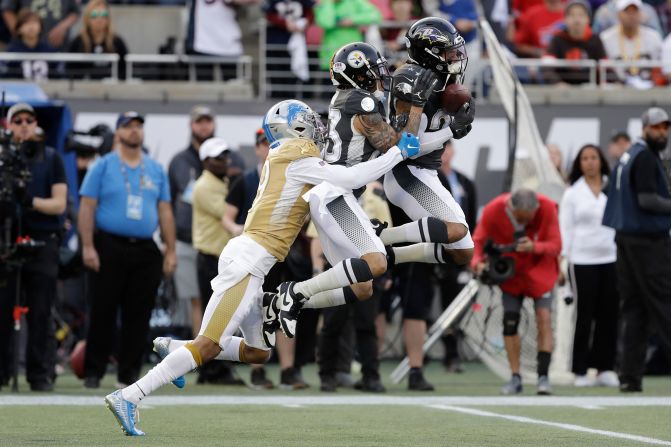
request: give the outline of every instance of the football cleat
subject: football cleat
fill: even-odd
[[[550,395],[552,394],[552,390],[549,379],[547,375],[543,375],[538,378],[537,387],[537,394],[540,395]]]
[[[265,344],[269,348],[275,347],[276,333],[275,335],[276,330],[280,328],[280,323],[278,319],[279,312],[278,303],[278,294],[270,292],[265,292],[263,295],[263,325],[262,332]]]
[[[500,389],[500,393],[504,395],[509,395],[518,394],[522,393],[523,389],[522,381],[520,376],[515,374],[511,378],[511,380],[507,383]]]
[[[297,318],[307,298],[300,293],[294,292],[293,288],[296,283],[293,281],[281,283],[278,289],[277,303],[279,310],[278,316],[281,330],[289,338],[295,338]]]
[[[383,231],[388,227],[388,223],[380,221],[379,219],[374,218],[370,220],[372,226],[377,236],[380,237]]]
[[[146,434],[138,429],[135,424],[139,422],[139,412],[136,405],[129,401],[123,398],[121,390],[118,390],[105,397],[106,405],[113,414],[124,432],[128,436],[143,436]]]
[[[153,340],[153,351],[157,353],[162,360],[170,353],[169,349],[169,345],[172,339],[168,337],[158,337]],[[181,389],[185,387],[186,382],[184,376],[180,376],[171,382],[178,388]]]

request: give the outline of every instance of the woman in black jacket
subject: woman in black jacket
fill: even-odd
[[[119,54],[119,79],[125,79],[125,56],[128,52],[125,42],[119,36],[115,34],[112,27],[109,7],[105,0],[91,0],[86,6],[83,13],[82,27],[79,35],[70,43],[69,52],[75,53],[112,54]],[[110,63],[105,62],[93,63],[74,63],[68,64],[68,73],[71,78],[79,78],[99,79],[111,76],[111,67]]]

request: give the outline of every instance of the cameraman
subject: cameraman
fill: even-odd
[[[501,389],[502,394],[517,394],[522,392],[522,383],[520,373],[520,339],[517,332],[524,296],[534,299],[538,332],[538,361],[537,365],[538,379],[538,394],[551,394],[548,372],[553,344],[551,321],[551,311],[552,303],[551,292],[558,277],[558,265],[557,258],[561,249],[561,241],[556,204],[547,198],[528,189],[520,189],[512,194],[506,193],[499,196],[486,205],[473,237],[475,244],[475,252],[472,264],[477,275],[489,276],[501,288],[504,312],[503,321],[504,342],[512,373],[511,381]],[[494,244],[492,252],[498,249],[503,256],[514,259],[514,269],[508,278],[496,278],[493,255],[486,257],[484,252],[489,240]]]
[[[37,121],[34,109],[29,104],[19,103],[10,108],[7,116],[8,126],[12,133],[12,143],[17,145],[31,175],[30,181],[23,187],[15,188],[14,194],[22,222],[21,235],[28,235],[34,240],[44,244],[33,252],[22,268],[21,284],[16,284],[16,277],[11,277],[4,287],[0,286],[0,315],[2,319],[0,326],[0,369],[3,384],[7,379],[12,339],[12,310],[15,303],[15,287],[21,287],[24,296],[21,304],[29,308],[26,318],[28,326],[28,337],[26,349],[26,376],[32,391],[52,391],[55,374],[55,341],[50,317],[55,298],[58,267],[58,252],[60,233],[62,225],[61,218],[66,206],[67,185],[62,159],[54,149],[44,146],[37,133]]]

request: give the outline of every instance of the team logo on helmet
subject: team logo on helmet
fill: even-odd
[[[366,57],[362,51],[356,50],[349,53],[347,57],[347,61],[350,66],[354,68],[358,68],[362,67],[365,63]]]
[[[333,65],[333,72],[336,73],[342,73],[346,70],[346,66],[344,63],[340,62],[334,62]]]
[[[442,33],[436,29],[432,27],[428,27],[422,29],[418,31],[417,36],[418,37],[423,40],[426,40],[432,43],[444,43],[449,45],[451,43],[449,39]]]

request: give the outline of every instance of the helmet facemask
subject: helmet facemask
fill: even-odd
[[[318,114],[310,111],[304,111],[297,114],[296,115],[289,125],[289,129],[288,133],[294,137],[312,140],[321,149],[325,145],[327,138],[327,129],[322,122]]]

